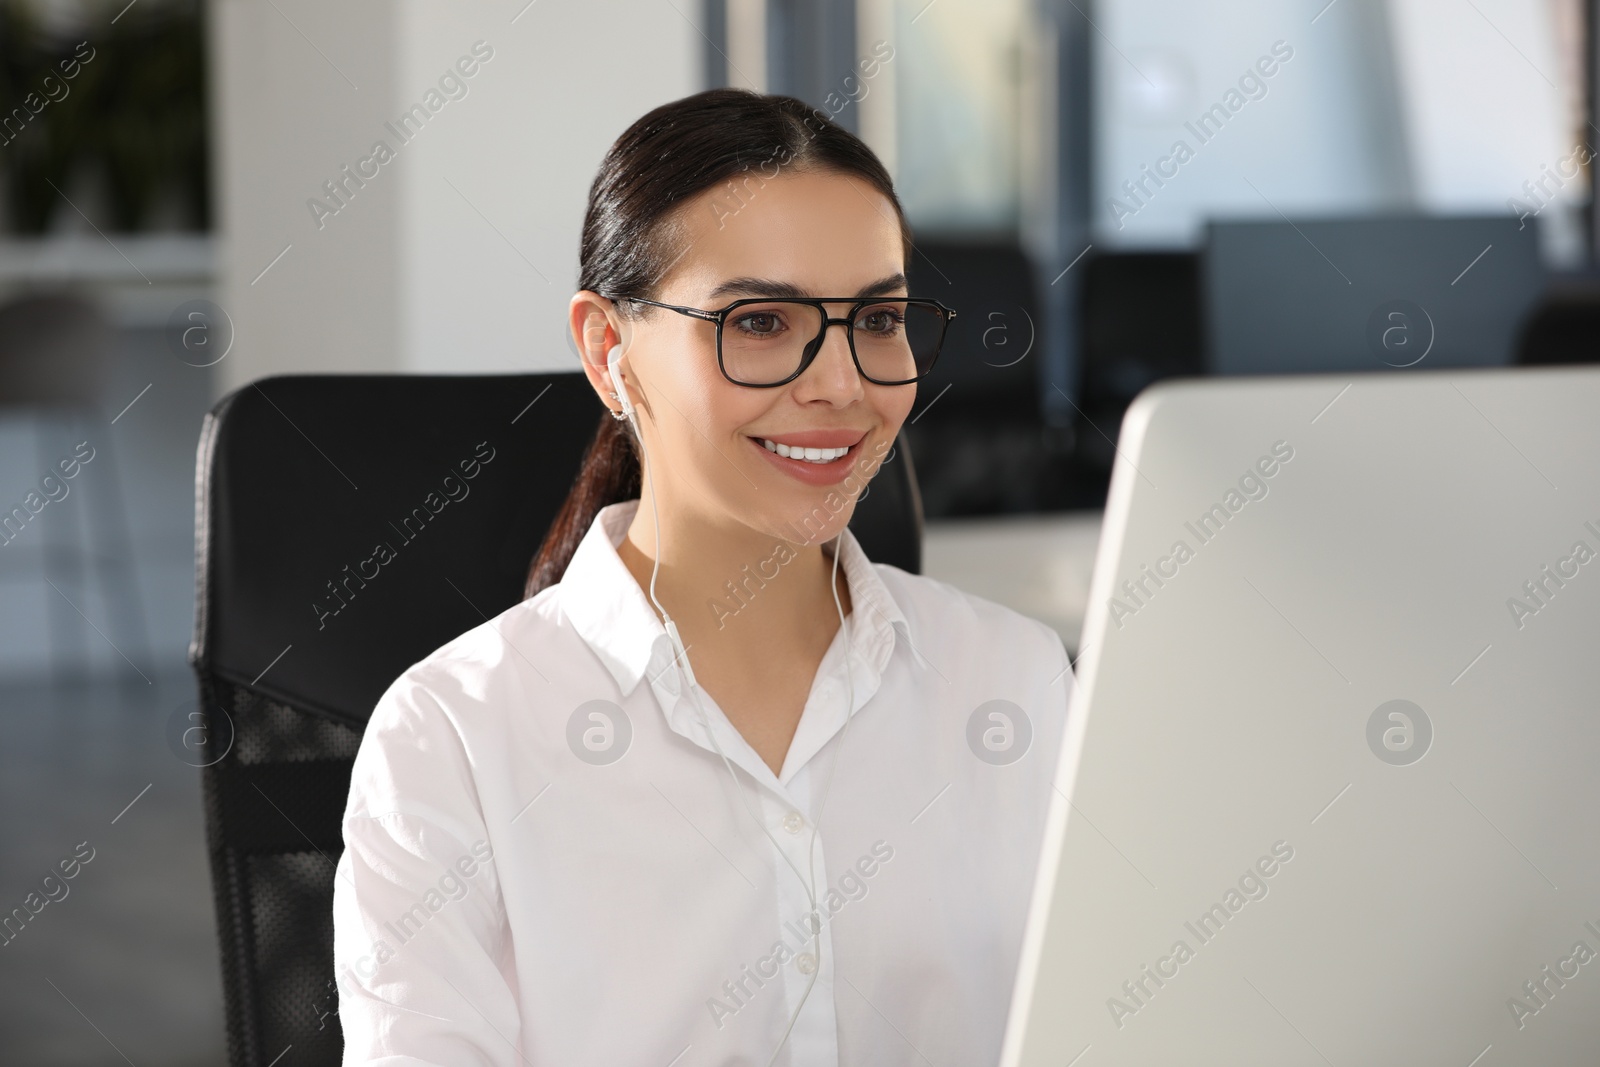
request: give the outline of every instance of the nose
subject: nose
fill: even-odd
[[[822,336],[812,344],[820,347],[815,358],[795,383],[797,401],[822,400],[842,406],[864,396],[863,382],[850,350],[848,334],[848,318],[828,318],[824,322]]]

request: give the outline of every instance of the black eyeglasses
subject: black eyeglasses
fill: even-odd
[[[881,385],[910,384],[931,372],[954,311],[934,299],[886,297],[860,298],[745,298],[714,311],[601,292],[607,298],[660,307],[717,324],[717,359],[724,377],[736,384],[758,388],[783,386],[800,376],[815,359],[830,325],[844,325],[853,360],[864,380]],[[841,318],[830,318],[824,305],[850,303],[850,314]]]

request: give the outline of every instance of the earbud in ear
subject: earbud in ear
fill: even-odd
[[[634,408],[624,385],[618,366],[623,353],[622,345],[616,344],[609,350],[607,358],[607,370],[621,407],[622,414],[631,419],[634,415]]]

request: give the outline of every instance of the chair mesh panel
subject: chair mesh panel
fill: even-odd
[[[230,1064],[266,1067],[292,1046],[283,1063],[303,1067],[339,1066],[343,1049],[333,968],[332,899],[336,865],[343,848],[340,824],[361,733],[315,714],[269,699],[243,685],[202,674],[201,699],[207,715],[208,736],[220,746],[231,722],[233,740],[225,756],[203,771],[203,788],[228,1018]]]
[[[235,751],[242,763],[291,762],[336,758],[353,760],[360,742],[360,734],[346,726],[261,697],[241,687],[232,687],[236,700],[230,711],[236,726]]]
[[[252,927],[256,972],[265,995],[259,1000],[261,1045],[268,1050],[293,1046],[293,1062],[338,1064],[343,1048],[337,1008],[337,993],[331,982],[333,929],[331,909],[334,871],[317,851],[252,857],[246,860],[247,877],[253,902]]]

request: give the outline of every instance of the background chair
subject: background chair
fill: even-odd
[[[1567,365],[1600,362],[1600,279],[1590,272],[1555,284],[1521,324],[1517,341],[1515,361],[1518,365]]]
[[[1052,478],[1060,460],[1043,429],[1040,374],[1044,321],[1031,263],[1015,240],[975,239],[920,242],[907,266],[911,292],[941,299],[958,309],[930,377],[918,383],[916,404],[905,431],[917,455],[928,514],[935,516],[977,515],[1041,510],[1061,504]]]
[[[199,680],[200,726],[187,737],[200,763],[222,964],[230,1062],[235,1067],[267,1067],[290,1046],[295,1067],[338,1064],[342,1052],[332,958],[332,895],[352,763],[370,710],[394,677],[446,641],[520,601],[529,562],[566,494],[602,409],[582,374],[478,377],[298,376],[266,379],[222,399],[205,419],[197,460],[197,611],[190,659]],[[857,509],[851,524],[869,557],[917,573],[921,563],[922,512],[909,452],[902,439]],[[385,562],[373,550],[381,541],[394,551]]]

